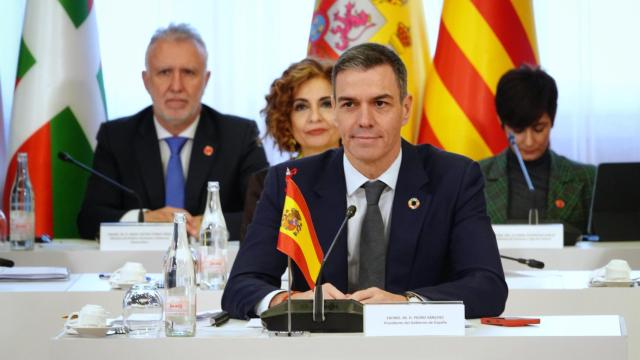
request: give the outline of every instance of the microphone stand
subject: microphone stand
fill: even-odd
[[[328,300],[326,304],[328,309],[325,313],[325,304],[322,289],[322,273],[327,259],[343,231],[347,221],[356,213],[356,207],[352,205],[347,208],[346,215],[327,252],[323,258],[316,280],[314,290],[314,298],[310,300],[291,300],[291,284],[293,280],[291,272],[291,262],[289,257],[288,263],[289,285],[287,291],[289,295],[287,301],[269,308],[260,315],[265,328],[277,336],[296,336],[301,331],[324,332],[362,332],[363,324],[363,308],[361,303],[354,300]]]
[[[535,197],[535,190],[532,182],[523,160],[523,159],[515,140],[515,136],[512,132],[508,132],[508,139],[513,151],[515,154],[518,161],[519,166],[523,174],[526,183],[529,190],[530,195],[532,199],[533,205],[529,210],[528,217],[528,221],[529,225],[538,225],[539,221],[538,210]]]
[[[63,161],[71,163],[96,176],[125,192],[133,196],[137,199],[138,205],[138,222],[143,223],[144,221],[144,214],[143,210],[142,201],[138,194],[133,190],[117,182],[116,181],[76,160],[67,153],[62,151],[58,152],[58,158]]]
[[[347,210],[346,215],[337,232],[327,252],[324,257],[323,261],[319,270],[314,289],[313,314],[313,322],[321,322],[325,321],[324,308],[324,301],[322,285],[322,272],[325,265],[326,261],[333,249],[347,222],[356,212],[356,207],[352,205]]]

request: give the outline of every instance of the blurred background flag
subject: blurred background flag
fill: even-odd
[[[6,169],[6,143],[4,119],[4,112],[1,87],[1,78],[0,81],[0,169]],[[6,177],[6,173],[0,170],[0,195],[4,187]]]
[[[408,91],[413,97],[414,104],[409,122],[402,129],[402,136],[413,144],[416,140],[419,126],[427,71],[430,61],[428,42],[426,33],[422,0],[316,0],[309,40],[308,55],[328,59],[337,59],[346,49],[359,44],[369,42],[379,43],[390,47],[401,57],[408,70]]]
[[[494,97],[498,81],[505,72],[524,63],[539,64],[532,5],[531,0],[474,0],[470,1],[444,0],[443,9],[436,50],[427,82],[422,121],[418,141],[422,143],[429,143],[450,151],[462,154],[477,160],[497,154],[508,145],[495,110]]]
[[[84,194],[87,177],[81,170],[63,163],[57,159],[57,152],[63,150],[85,163],[92,163],[95,136],[100,123],[106,119],[106,113],[95,10],[92,0],[28,0],[26,7],[19,57],[10,129],[8,154],[10,158],[4,190],[3,204],[7,215],[10,191],[15,175],[17,152],[28,152],[29,172],[36,199],[36,236],[47,234],[60,238],[78,237],[75,219]]]

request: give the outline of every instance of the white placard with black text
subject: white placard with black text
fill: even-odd
[[[365,304],[364,309],[364,321],[363,328],[365,336],[412,336],[435,335],[460,336],[465,335],[465,321],[464,306],[462,302],[423,302],[420,303]]]
[[[492,226],[494,231],[499,249],[524,248],[563,248],[564,244],[563,240],[564,234],[564,229],[563,224],[540,224],[536,225],[516,224],[494,224]]]
[[[173,233],[173,223],[143,223],[122,222],[118,223],[102,223],[100,227],[100,250],[105,251],[166,251],[171,241]]]

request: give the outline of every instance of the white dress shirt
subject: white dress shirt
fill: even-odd
[[[199,115],[195,121],[179,134],[176,136],[184,137],[188,139],[181,149],[180,154],[183,171],[183,175],[186,182],[193,143],[193,141],[200,117]],[[163,174],[166,178],[168,163],[171,153],[169,146],[165,140],[167,138],[173,137],[173,135],[160,124],[154,115],[154,124],[156,132],[158,138]],[[120,220],[122,222],[137,222],[138,218],[138,209],[132,209],[125,213]]]
[[[367,206],[365,191],[362,187],[366,182],[379,180],[388,185],[383,191],[378,203],[384,224],[385,230],[385,235],[388,239],[389,233],[389,226],[391,219],[391,211],[393,203],[397,180],[400,168],[402,156],[401,149],[398,156],[387,170],[376,179],[369,179],[354,168],[345,155],[343,158],[343,164],[345,176],[347,192],[347,207],[353,205],[357,208],[355,215],[349,221],[347,225],[348,233],[348,238],[347,242],[348,250],[348,282],[351,289],[357,284],[359,273],[359,247],[362,224]]]

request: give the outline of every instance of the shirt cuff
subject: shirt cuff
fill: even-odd
[[[280,289],[272,291],[268,294],[256,305],[255,309],[255,313],[259,316],[263,312],[267,310],[272,299],[278,294],[283,292],[287,292]]]
[[[417,293],[410,291],[408,291],[404,293],[404,296],[406,296],[408,302],[425,302],[430,300]]]
[[[139,209],[133,209],[128,211],[120,218],[120,222],[138,222],[138,217]],[[144,212],[148,209],[143,209]]]

